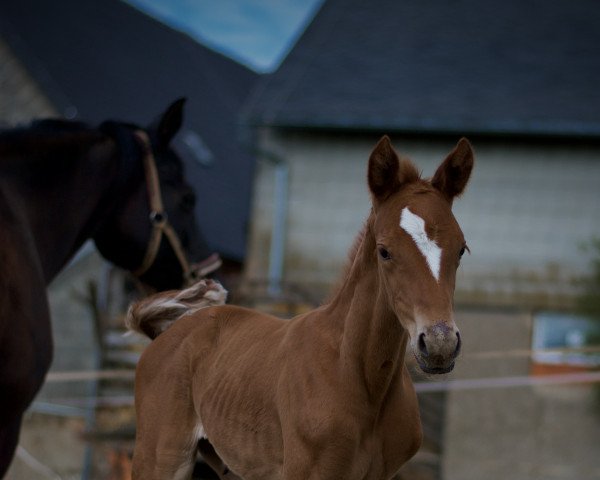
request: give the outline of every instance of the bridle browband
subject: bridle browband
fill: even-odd
[[[218,254],[214,254],[199,264],[191,265],[187,258],[177,234],[169,222],[167,213],[164,208],[156,164],[149,137],[143,130],[137,130],[132,134],[138,140],[143,153],[143,160],[150,211],[149,217],[152,227],[152,231],[142,263],[138,268],[131,271],[134,276],[139,277],[148,271],[154,263],[164,234],[167,239],[181,266],[185,283],[189,284],[219,268],[222,263]]]

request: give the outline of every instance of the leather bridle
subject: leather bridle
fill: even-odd
[[[176,232],[169,222],[167,213],[164,208],[156,164],[147,133],[141,130],[135,130],[134,135],[139,142],[143,152],[143,159],[148,197],[150,209],[149,219],[151,223],[152,229],[144,257],[140,266],[131,273],[138,278],[148,271],[154,263],[163,237],[166,237],[181,266],[185,283],[190,284],[207,275],[221,266],[221,259],[216,253],[199,263],[193,265],[189,262]]]

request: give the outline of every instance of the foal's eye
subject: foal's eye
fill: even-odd
[[[465,247],[462,247],[459,253],[459,257],[462,258],[466,250]]]
[[[378,250],[380,257],[385,260],[389,260],[391,259],[391,255],[388,250],[383,247],[379,247]]]

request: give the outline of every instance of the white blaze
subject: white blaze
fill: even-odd
[[[442,251],[435,242],[434,240],[429,239],[425,229],[425,221],[419,216],[413,213],[406,207],[401,211],[400,222],[400,227],[408,233],[414,241],[417,247],[424,257],[436,281],[439,281],[440,268],[441,262],[441,255]]]
[[[193,440],[196,442],[201,439],[207,439],[206,433],[202,424],[198,423],[194,429]]]

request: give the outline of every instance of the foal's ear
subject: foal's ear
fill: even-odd
[[[186,99],[184,98],[180,98],[172,103],[154,125],[153,125],[156,130],[157,140],[158,147],[166,147],[180,129],[183,122],[183,109]]]
[[[390,140],[388,136],[384,135],[379,141],[370,155],[368,167],[368,185],[374,200],[381,202],[400,189],[403,184],[417,180],[419,175],[413,165],[409,162],[400,160],[393,148]]]
[[[454,198],[460,195],[464,190],[471,174],[474,162],[473,150],[469,141],[464,137],[459,140],[456,146],[443,162],[438,168],[431,181],[432,185],[441,192],[448,201],[452,204]]]

